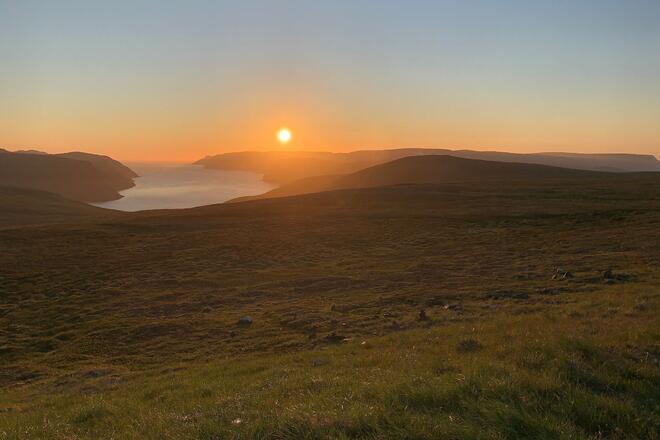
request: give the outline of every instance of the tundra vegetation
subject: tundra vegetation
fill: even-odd
[[[345,190],[172,211],[125,213],[97,211],[81,222],[79,212],[67,219],[59,202],[51,223],[40,192],[19,195],[43,212],[20,224],[9,222],[0,227],[0,437],[9,439],[166,438],[389,438],[412,439],[445,438],[658,438],[660,434],[660,271],[660,177],[654,174],[635,174],[614,179],[599,176],[521,182],[409,185]]]

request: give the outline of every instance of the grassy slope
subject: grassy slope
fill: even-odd
[[[527,182],[551,179],[589,179],[606,177],[606,173],[546,166],[534,164],[499,162],[468,159],[444,155],[427,155],[406,157],[344,175],[310,177],[287,184],[261,195],[237,198],[229,202],[235,202],[296,195],[317,192],[353,188],[362,188],[406,184],[440,184],[453,183],[518,181]],[[611,174],[608,178],[615,179],[619,178],[619,174]]]
[[[91,206],[84,203],[66,199],[56,194],[43,191],[16,188],[0,187],[0,228],[13,228],[28,225],[38,225],[58,223],[75,223],[97,221],[101,218],[119,216],[121,213]]]
[[[652,175],[625,179],[555,184],[409,186],[338,192],[181,211],[138,214],[92,225],[35,227],[0,232],[0,296],[0,340],[4,394],[0,401],[0,432],[11,438],[123,438],[324,437],[423,438],[618,437],[657,438],[660,383],[658,342],[660,179]],[[572,271],[574,278],[551,280],[556,265]],[[324,337],[334,332],[352,339],[338,347]],[[247,313],[256,319],[251,328],[237,327],[236,319]],[[609,268],[627,276],[605,283],[601,272]],[[431,321],[419,321],[416,314],[424,306]]]
[[[291,354],[259,356],[248,355],[201,365],[165,364],[160,369],[126,377],[115,370],[89,370],[61,381],[47,394],[35,386],[8,392],[3,399],[4,419],[0,415],[0,430],[10,438],[131,438],[150,439],[173,438],[387,438],[410,439],[447,438],[657,438],[660,428],[658,419],[660,386],[657,343],[657,313],[660,297],[646,286],[601,289],[581,295],[566,295],[530,305],[497,304],[501,310],[468,317],[434,317],[428,328],[354,341],[325,349]],[[85,380],[85,386],[71,387],[71,382]],[[472,352],[467,341],[479,342]]]

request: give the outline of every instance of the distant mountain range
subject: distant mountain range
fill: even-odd
[[[131,188],[134,184],[133,179],[138,176],[131,169],[107,156],[98,155],[80,152],[72,152],[52,155],[36,151],[29,151],[11,152],[0,149],[0,186],[48,191],[62,196],[72,200],[88,202],[102,202],[121,198],[119,191]]]
[[[449,155],[457,157],[502,162],[537,164],[593,171],[625,172],[660,171],[660,162],[653,155],[621,154],[603,154],[545,153],[523,154],[487,151],[411,148],[384,150],[363,150],[347,153],[278,151],[274,152],[259,152],[253,151],[221,154],[204,158],[194,163],[213,169],[252,171],[263,174],[265,180],[281,184],[289,183],[305,177],[351,173],[371,166],[410,156],[433,155]]]
[[[544,165],[522,163],[502,162],[468,159],[446,155],[426,155],[424,156],[409,156],[344,175],[319,176],[304,178],[284,185],[262,195],[237,198],[229,202],[234,202],[268,198],[290,196],[317,192],[408,184],[437,184],[460,183],[490,183],[522,181],[526,183],[562,179],[578,179],[619,176],[620,174],[564,168]]]

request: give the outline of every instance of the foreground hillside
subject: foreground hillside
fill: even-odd
[[[58,223],[81,223],[97,221],[101,219],[120,215],[120,213],[94,207],[84,203],[71,200],[50,192],[0,186],[0,228],[9,228],[30,225],[38,225]]]
[[[532,164],[487,161],[462,158],[444,155],[423,155],[406,157],[371,167],[346,175],[310,177],[287,184],[261,195],[244,197],[232,200],[234,202],[297,195],[309,193],[355,188],[364,188],[408,184],[439,184],[458,183],[521,182],[525,184],[536,181],[547,181],[561,179],[591,179],[602,178],[617,179],[621,175]]]
[[[129,214],[88,224],[40,226],[0,230],[0,298],[0,387],[0,433],[8,438],[545,438],[659,438],[660,330],[657,318],[660,296],[660,178],[654,174],[610,179],[418,185],[340,191],[186,210]],[[252,316],[252,325],[238,325],[242,316]]]
[[[125,166],[109,157],[78,152],[67,153],[52,155],[36,152],[9,152],[3,149],[0,153],[0,186],[46,191],[58,194],[68,199],[87,202],[99,202],[113,200],[120,198],[119,191],[127,189],[134,185],[133,178],[137,176],[134,172]]]
[[[227,153],[203,158],[195,163],[209,168],[231,170],[251,171],[263,174],[265,180],[283,184],[287,184],[299,179],[316,176],[352,173],[359,170],[405,157],[431,155],[448,155],[469,159],[517,163],[527,163],[594,171],[619,172],[633,172],[660,171],[660,163],[653,155],[621,154],[596,154],[550,153],[522,154],[488,151],[411,148],[384,150],[365,150],[343,153],[291,151],[281,151],[259,152],[255,151]]]

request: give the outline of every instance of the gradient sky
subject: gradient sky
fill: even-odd
[[[33,148],[51,152],[78,150],[108,154],[122,160],[189,160],[224,151],[279,148],[274,135],[280,126],[290,127],[295,137],[288,149],[341,150],[414,146],[534,151],[633,152],[660,154],[660,0],[478,0],[390,1],[386,0],[148,1],[60,1],[0,0],[0,146],[10,149]]]

